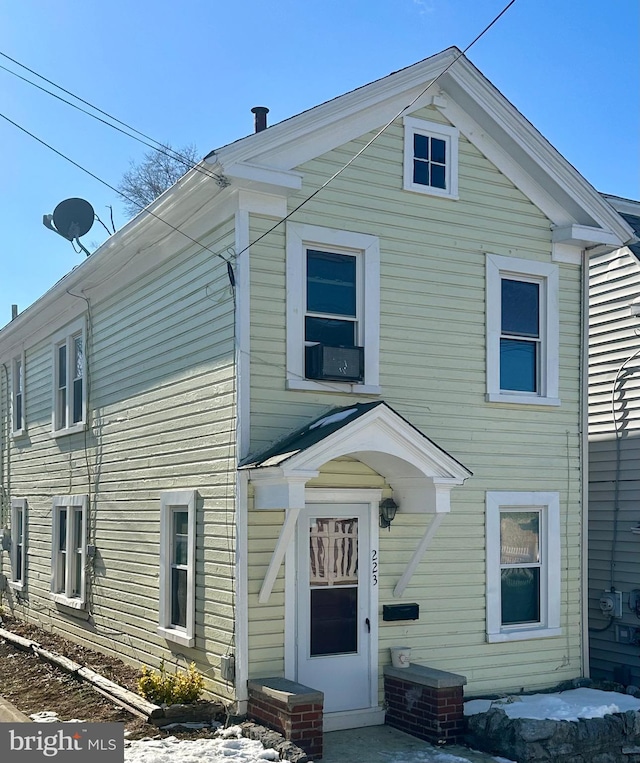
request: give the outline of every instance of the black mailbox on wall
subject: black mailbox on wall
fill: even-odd
[[[383,605],[383,621],[415,620],[419,619],[419,605],[416,603],[409,603],[407,604]]]

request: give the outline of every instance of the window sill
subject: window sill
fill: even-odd
[[[445,189],[441,189],[434,187],[411,183],[407,183],[402,187],[406,191],[453,200],[456,201],[460,198],[458,194],[451,193]]]
[[[499,633],[486,633],[486,639],[488,643],[498,643],[556,637],[562,636],[562,628],[533,628],[525,630],[503,631]]]
[[[27,432],[26,428],[20,428],[22,429],[12,431],[12,436],[14,439],[18,439],[26,436]]]
[[[84,432],[86,428],[85,422],[80,422],[72,426],[57,430],[53,430],[51,433],[51,437],[55,439],[66,436],[78,433]]]
[[[25,587],[23,582],[19,582],[8,580],[7,583],[9,588],[13,590],[20,591],[22,591]]]
[[[195,637],[189,637],[186,632],[182,632],[172,628],[167,628],[159,627],[157,630],[157,634],[169,641],[174,642],[185,647],[193,647],[195,644]]]
[[[60,604],[73,609],[85,609],[86,605],[85,599],[75,598],[69,598],[62,594],[55,594],[51,593],[51,598],[55,603]]]
[[[492,403],[502,403],[522,405],[533,405],[551,407],[557,407],[561,405],[561,400],[558,398],[553,398],[527,394],[511,394],[502,392],[496,393],[486,393],[486,401]]]
[[[381,394],[381,386],[377,385],[358,383],[351,383],[335,381],[323,381],[290,379],[286,381],[286,389],[291,390],[305,390],[321,392],[335,392],[359,394],[377,395]]]

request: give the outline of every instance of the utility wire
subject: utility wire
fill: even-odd
[[[488,32],[517,0],[510,0],[497,16],[430,82],[406,105],[402,108],[352,157],[330,177],[289,212],[266,231],[235,255],[236,259],[279,227],[316,196],[347,169],[405,112],[450,70],[455,63]],[[210,252],[224,261],[230,266],[230,262],[222,254],[215,252],[134,200],[123,194],[110,184],[50,145],[0,112],[1,117],[49,149],[101,183],[148,213],[205,250]],[[148,139],[157,143],[154,139],[135,129],[82,99],[0,51],[0,55],[82,102]]]
[[[41,91],[128,137],[129,137],[181,164],[188,170],[193,169],[215,180],[219,183],[223,182],[223,176],[210,171],[205,168],[194,164],[186,157],[173,150],[170,146],[161,143],[152,138],[145,140],[115,125],[51,91],[41,86],[7,67],[0,64],[0,69],[31,85]],[[129,130],[137,133],[137,130],[94,106],[89,104],[91,108],[106,114],[109,118],[125,126]],[[53,85],[65,92],[69,92],[57,85]],[[82,101],[79,97],[71,94],[76,99]],[[42,75],[36,75],[48,82]],[[0,52],[1,56],[7,57],[5,53]],[[145,133],[139,133],[146,138]]]
[[[161,217],[144,206],[139,202],[117,190],[115,187],[49,144],[14,121],[4,114],[0,112],[0,118],[2,118],[59,156],[124,198],[131,203],[137,206],[148,214],[157,219],[201,248],[198,251],[206,250],[226,263],[230,262],[223,255],[211,249]]]
[[[13,58],[0,50],[0,55],[11,62],[39,78],[78,101],[126,128],[134,133],[164,149],[168,147],[148,135],[125,122],[117,118],[51,80]],[[96,119],[100,119],[99,118],[62,98],[5,67],[0,67],[6,71],[23,80],[78,109]],[[172,149],[169,149],[176,159],[192,167],[187,158]],[[135,139],[140,140],[133,135],[129,136]],[[108,125],[115,129],[119,129],[112,125]],[[139,141],[148,145],[145,141]]]
[[[511,0],[502,10],[454,59],[430,82],[408,104],[402,108],[349,160],[321,185],[307,197],[300,202],[295,208],[260,236],[237,253],[236,257],[238,257],[267,236],[289,219],[337,178],[363,154],[403,113],[407,111],[449,70],[474,45],[487,33],[517,0]]]

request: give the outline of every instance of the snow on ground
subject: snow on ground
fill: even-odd
[[[497,700],[472,700],[465,702],[464,709],[465,715],[471,715],[488,711],[491,706],[502,708],[510,718],[520,718],[562,720],[572,721],[581,718],[599,718],[609,714],[633,710],[640,711],[640,700],[629,695],[586,688],[580,688],[559,693],[549,694],[537,694],[529,696],[513,696]]]
[[[239,725],[220,730],[214,739],[185,740],[174,737],[125,741],[125,763],[264,763],[268,761],[279,761],[279,754],[274,749],[265,749],[260,742],[243,738]],[[538,694],[530,696],[514,696],[498,700],[471,700],[465,703],[465,716],[486,711],[492,706],[502,707],[511,718],[567,720],[602,717],[606,714],[631,710],[640,710],[640,700],[628,695],[583,688],[552,694]],[[402,753],[402,763],[469,763],[468,758],[450,754],[434,748],[427,748]],[[36,722],[53,722],[58,719],[54,711],[44,711],[30,716]],[[503,758],[495,757],[496,763],[512,763]]]

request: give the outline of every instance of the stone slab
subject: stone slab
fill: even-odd
[[[318,704],[323,703],[324,697],[323,692],[287,679],[279,677],[270,677],[272,678],[254,679],[248,680],[248,686],[249,692],[253,691],[261,693],[285,705],[289,708],[304,704]]]
[[[468,683],[465,676],[420,665],[411,662],[408,668],[396,668],[389,665],[384,667],[384,675],[390,677],[400,680],[437,689],[461,687]]]

